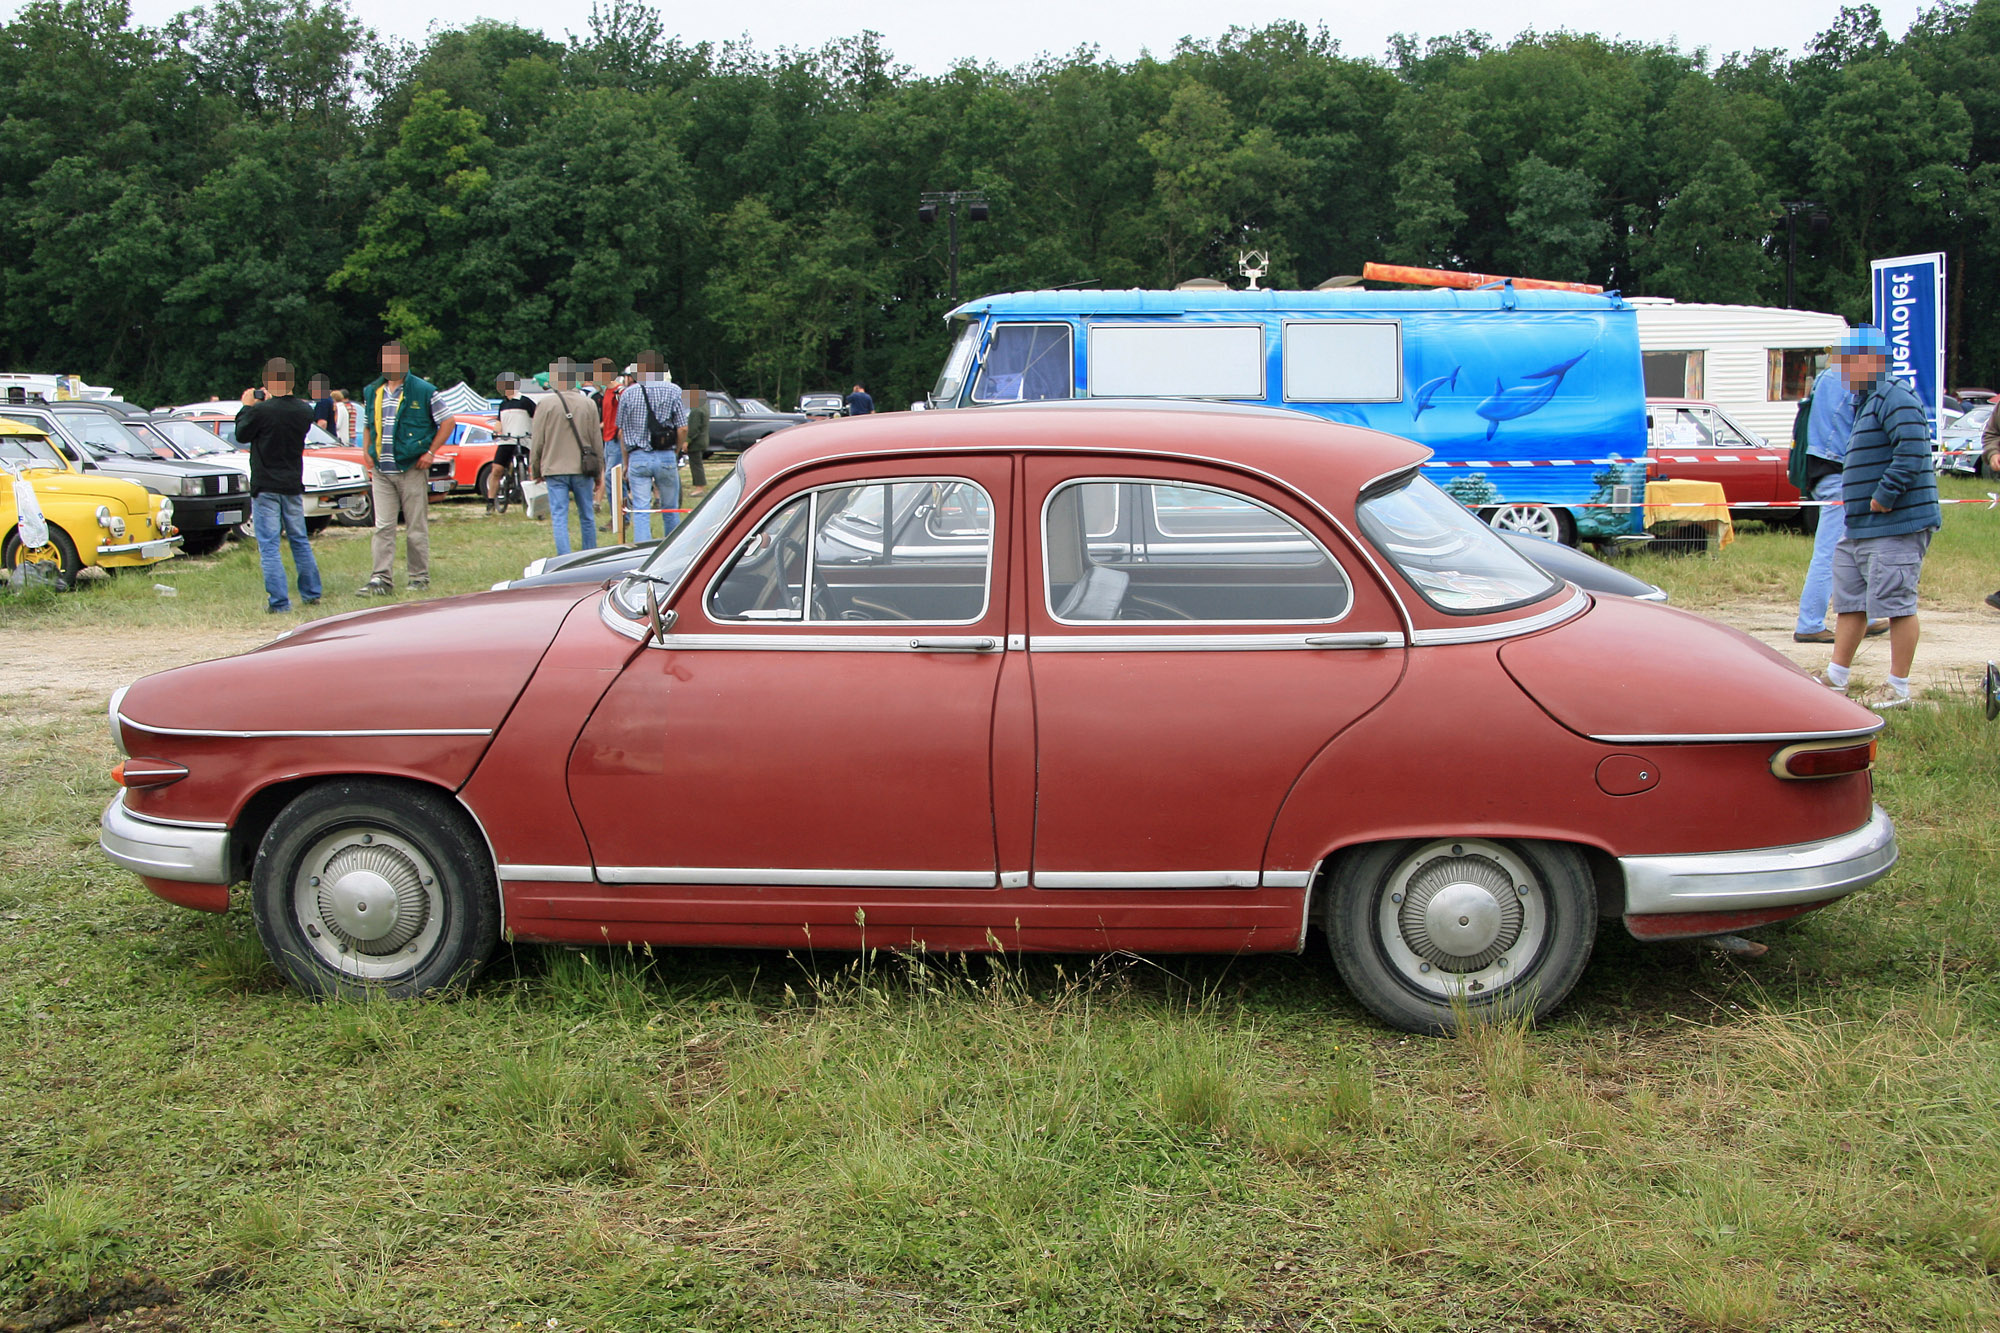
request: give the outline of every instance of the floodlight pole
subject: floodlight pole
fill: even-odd
[[[959,242],[958,224],[960,203],[967,205],[968,221],[985,221],[989,202],[981,190],[959,191],[924,191],[920,196],[919,219],[926,222],[934,221],[939,205],[946,206],[948,217],[949,282],[948,299],[952,307],[957,305]]]
[[[1782,202],[1786,222],[1787,240],[1785,304],[1787,309],[1796,308],[1795,291],[1796,244],[1797,217],[1801,214],[1807,214],[1812,231],[1823,231],[1827,228],[1828,217],[1823,205],[1808,199]]]

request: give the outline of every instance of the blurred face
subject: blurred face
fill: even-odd
[[[267,394],[272,397],[282,396],[292,392],[292,384],[290,380],[274,376],[266,376],[263,381],[263,386]]]
[[[1887,358],[1880,353],[1866,352],[1842,353],[1837,359],[1843,381],[1850,389],[1860,390],[1876,382],[1886,371]]]
[[[381,366],[385,374],[394,377],[399,377],[407,373],[409,362],[407,354],[399,344],[388,344],[382,349]]]

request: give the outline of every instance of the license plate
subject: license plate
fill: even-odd
[[[140,558],[149,560],[163,558],[174,553],[177,548],[174,542],[170,540],[161,540],[144,544],[140,550]]]
[[[447,493],[452,489],[453,483],[449,478],[440,480],[431,480],[429,489],[434,493]]]
[[[244,512],[240,510],[219,511],[216,516],[217,525],[227,525],[243,522]]]

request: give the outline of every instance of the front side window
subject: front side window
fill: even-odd
[[[1051,494],[1044,511],[1044,586],[1051,617],[1064,623],[1123,622],[1230,624],[1325,623],[1344,615],[1352,600],[1348,579],[1324,547],[1290,518],[1252,498],[1218,488],[1160,481],[1093,479],[1067,483]],[[1092,542],[1095,515],[1119,512],[1152,516],[1152,524],[1127,530],[1133,541]]]
[[[1073,363],[1070,326],[1066,324],[1000,324],[996,325],[971,398],[976,403],[994,403],[1066,399],[1072,397]]]
[[[646,606],[645,587],[669,589],[680,582],[699,553],[707,546],[711,538],[734,515],[744,495],[745,479],[740,463],[719,483],[710,489],[687,517],[665,536],[637,572],[647,578],[627,580],[615,592],[620,606],[628,615],[639,616]]]
[[[1362,528],[1371,541],[1432,606],[1445,612],[1476,615],[1537,601],[1557,586],[1553,577],[1513,550],[1495,532],[1428,479],[1415,475],[1363,500],[1358,510]]]
[[[16,462],[40,464],[60,464],[61,460],[57,452],[45,437],[33,435],[0,434],[0,458]]]
[[[708,594],[708,612],[717,621],[968,624],[983,619],[988,601],[992,540],[992,503],[983,488],[960,478],[886,480],[820,488],[795,498],[777,509],[743,542]]]
[[[930,394],[930,404],[940,407],[956,406],[958,398],[963,387],[979,342],[981,326],[977,320],[963,323],[948,354],[945,364]]]

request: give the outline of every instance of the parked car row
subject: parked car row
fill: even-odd
[[[10,579],[25,561],[45,566],[50,582],[69,587],[86,567],[108,570],[151,566],[174,556],[184,543],[176,527],[174,500],[98,468],[84,466],[36,427],[0,418],[0,502],[0,567]],[[21,508],[16,498],[15,479],[25,480],[47,526],[47,541],[31,550],[23,545],[20,529]]]

